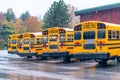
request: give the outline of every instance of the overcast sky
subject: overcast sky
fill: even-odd
[[[44,16],[44,14],[48,9],[54,1],[60,1],[58,0],[1,0],[0,3],[0,11],[5,12],[6,12],[8,8],[12,8],[16,16],[19,17],[21,14],[22,13],[28,10],[29,11],[31,15],[36,16]],[[66,4],[72,4],[70,5],[74,6],[78,8],[78,10],[89,8],[103,5],[117,3],[119,2],[120,4],[120,0],[64,0]]]

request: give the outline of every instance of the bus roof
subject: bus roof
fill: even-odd
[[[108,23],[108,22],[96,21],[84,21],[86,22],[82,22],[76,25],[79,25],[83,23],[91,22],[98,23],[102,23],[109,26],[109,25],[113,26],[117,26],[120,27],[120,24]]]
[[[53,27],[45,29],[48,30],[52,28],[64,29],[64,30],[68,31],[72,31],[74,30],[70,28],[66,28],[58,27]],[[44,31],[45,31],[45,30],[44,29]]]
[[[34,32],[36,33],[32,33],[30,34],[38,35],[42,35],[42,32]]]

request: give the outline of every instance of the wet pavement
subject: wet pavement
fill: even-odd
[[[59,60],[47,60],[41,61],[34,59],[24,59],[16,55],[7,54],[7,51],[0,51],[0,80],[120,80],[120,64],[119,62],[118,66],[113,66],[115,65],[110,64],[106,66],[102,66],[97,64],[96,62],[92,61],[81,61],[83,62],[76,61],[69,63],[66,64]]]

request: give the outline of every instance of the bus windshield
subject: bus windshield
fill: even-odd
[[[12,40],[12,44],[16,44],[16,40]]]
[[[35,43],[40,44],[42,43],[42,39],[41,38],[37,38],[36,42],[37,40],[37,42]]]
[[[75,32],[74,35],[74,40],[80,40],[81,38],[81,32]]]
[[[65,35],[60,35],[60,41],[65,41]]]
[[[98,38],[101,39],[105,38],[105,30],[99,30],[98,33]]]
[[[24,39],[24,44],[29,44],[29,39]]]
[[[95,31],[87,31],[83,33],[83,38],[86,39],[95,39]]]
[[[57,41],[58,39],[58,35],[50,35],[50,41]]]

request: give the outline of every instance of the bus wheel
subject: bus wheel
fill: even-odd
[[[100,65],[107,65],[107,60],[102,60],[97,63]]]
[[[70,60],[70,56],[65,56],[63,59],[63,63],[67,63],[72,62]]]
[[[42,57],[42,60],[47,60],[47,57]]]
[[[32,56],[28,56],[25,58],[32,58]]]

